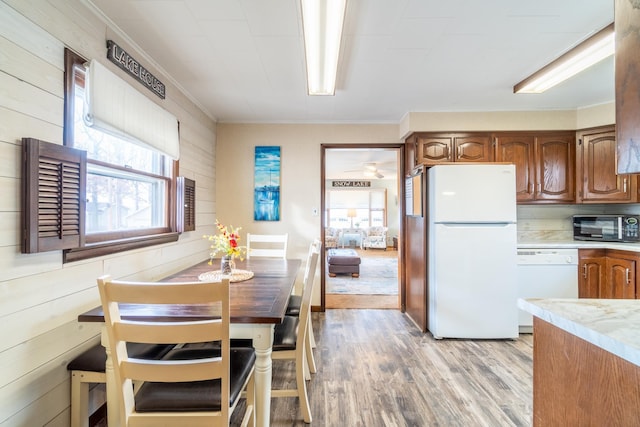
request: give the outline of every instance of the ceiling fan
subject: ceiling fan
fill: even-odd
[[[365,177],[375,177],[379,179],[384,178],[384,176],[378,169],[376,165],[376,163],[365,163],[364,162],[363,167],[364,168],[363,173]]]
[[[372,162],[367,162],[363,164],[362,169],[356,169],[346,170],[343,172],[360,172],[367,178],[374,178],[374,177],[379,179],[384,178],[384,174],[377,168],[378,163]]]

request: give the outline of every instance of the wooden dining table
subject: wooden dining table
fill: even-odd
[[[251,338],[256,352],[255,375],[256,398],[255,405],[256,426],[267,427],[270,422],[270,409],[272,370],[272,361],[271,357],[274,327],[283,320],[290,295],[300,268],[301,261],[297,259],[254,258],[236,262],[236,269],[254,272],[251,279],[230,283],[230,337],[235,338]],[[154,321],[182,321],[214,317],[218,313],[212,312],[213,308],[206,305],[179,305],[162,307],[137,305],[122,305],[120,309],[123,318]],[[110,427],[120,427],[119,411],[117,393],[113,385],[115,378],[105,327],[103,327],[101,336],[102,344],[107,352],[106,375],[108,423]],[[160,280],[168,282],[196,281],[200,275],[220,268],[220,260],[214,260],[211,266],[206,260]],[[78,316],[80,322],[104,322],[103,307],[99,306]]]

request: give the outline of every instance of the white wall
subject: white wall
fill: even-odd
[[[416,131],[493,131],[526,130],[575,130],[611,124],[615,123],[615,103],[609,103],[574,110],[478,112],[416,112],[406,114],[399,125],[399,136],[403,138]]]
[[[215,123],[179,92],[166,75],[86,9],[81,0],[50,1],[32,0],[3,0],[0,4],[0,192],[0,322],[0,426],[68,426],[70,385],[66,363],[81,351],[99,341],[99,325],[79,324],[76,319],[80,313],[100,304],[95,281],[99,275],[109,273],[116,277],[154,280],[206,258],[208,245],[201,237],[205,230],[210,232],[215,218]],[[62,264],[62,253],[58,251],[35,254],[20,254],[21,137],[34,137],[61,145],[63,130],[63,82],[65,45],[87,58],[97,58],[180,120],[181,140],[180,173],[196,181],[197,231],[182,234],[178,242],[74,263]],[[113,39],[130,52],[167,85],[167,99],[162,101],[107,61],[105,41],[107,37]]]
[[[320,214],[321,168],[320,164],[321,144],[356,144],[399,143],[397,125],[304,125],[282,124],[218,124],[217,140],[216,185],[218,219],[224,223],[242,227],[241,233],[289,233],[289,256],[305,259],[309,243],[315,238],[320,236],[321,218]],[[276,222],[253,221],[253,186],[254,146],[271,145],[281,146],[281,220]],[[320,305],[320,287],[316,284],[313,305]],[[320,213],[315,217],[312,212],[314,207]]]

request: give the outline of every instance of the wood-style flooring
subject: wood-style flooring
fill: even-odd
[[[434,340],[430,334],[421,334],[405,315],[395,310],[353,310],[342,309],[312,313],[314,330],[318,345],[314,350],[318,371],[307,384],[313,420],[312,426],[348,426],[376,427],[409,426],[483,426],[492,427],[515,426],[530,426],[532,414],[532,335],[522,335],[516,340]],[[276,427],[304,426],[297,398],[273,398],[271,410],[271,426]],[[273,384],[279,387],[284,383],[294,383],[293,365],[283,361],[274,361]],[[234,417],[232,425],[237,425],[239,420]]]

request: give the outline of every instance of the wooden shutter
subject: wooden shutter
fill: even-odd
[[[177,226],[179,232],[190,231],[194,231],[196,227],[195,220],[195,181],[184,177],[178,177],[177,180],[178,185],[177,210]]]
[[[80,247],[84,246],[86,182],[86,151],[75,149],[30,138],[23,138],[23,204],[22,208],[23,226],[22,253],[32,253]]]

